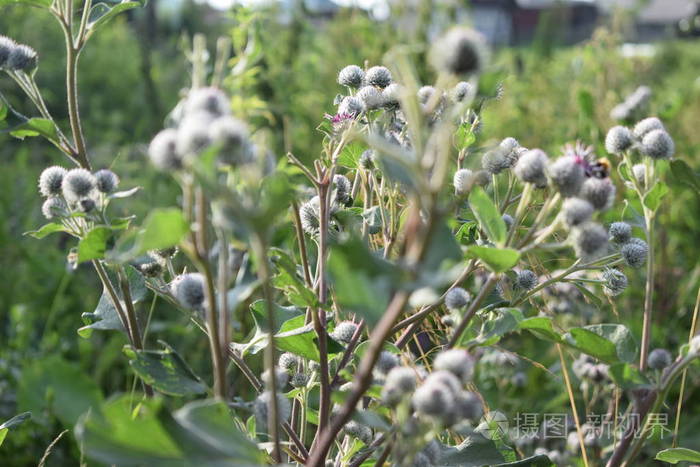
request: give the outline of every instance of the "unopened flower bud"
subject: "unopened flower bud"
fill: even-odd
[[[586,200],[575,197],[565,199],[562,205],[563,220],[567,227],[572,228],[590,220],[594,209],[593,205]]]
[[[544,152],[538,149],[532,149],[534,150],[529,150],[520,156],[515,166],[514,171],[517,177],[522,181],[528,183],[532,183],[538,187],[542,187],[546,186],[547,180],[545,172],[548,162],[548,157]]]
[[[456,75],[479,73],[485,65],[487,58],[486,41],[481,34],[471,29],[462,27],[454,27],[436,41],[431,50],[429,58],[431,64],[435,70]]]
[[[599,224],[589,221],[578,226],[572,230],[572,237],[574,248],[578,257],[586,259],[594,259],[601,256],[606,252],[608,243],[608,235],[606,230]]]
[[[471,295],[464,289],[460,287],[455,287],[450,290],[446,294],[444,299],[446,307],[451,310],[456,310],[461,309],[467,306],[471,300]]]
[[[160,170],[167,171],[178,170],[182,165],[182,159],[180,155],[177,151],[177,130],[171,128],[163,130],[156,135],[149,145],[148,154],[154,166]]]
[[[354,65],[349,65],[344,68],[339,72],[338,79],[338,83],[343,86],[354,88],[359,88],[363,83],[365,75],[364,71],[358,66]]]
[[[632,238],[625,244],[621,248],[620,252],[626,264],[635,268],[640,268],[646,262],[648,253],[648,245],[644,240],[637,238]]]
[[[534,288],[538,283],[538,277],[533,271],[529,270],[523,270],[518,272],[515,283],[516,287],[522,290],[530,290]]]
[[[645,135],[650,132],[654,130],[664,130],[664,125],[658,118],[654,117],[649,117],[638,122],[635,126],[633,130],[633,134],[637,139],[642,140]]]
[[[330,335],[330,337],[339,342],[343,344],[349,344],[357,329],[357,324],[351,321],[343,321],[338,323],[333,331]]]
[[[633,143],[631,131],[627,128],[622,126],[614,126],[608,132],[605,141],[605,147],[608,153],[619,155],[631,147]]]
[[[605,282],[603,286],[604,292],[610,296],[616,296],[621,294],[626,288],[628,284],[628,280],[626,276],[622,271],[615,269],[605,269],[602,274],[602,277]]]
[[[563,156],[548,165],[547,170],[550,179],[557,190],[565,197],[577,196],[584,181],[584,168],[577,161],[574,157],[568,156]]]
[[[662,348],[658,348],[651,351],[648,356],[648,366],[653,369],[661,370],[671,365],[672,361],[672,357],[671,353],[667,350]]]
[[[621,244],[627,243],[631,239],[632,228],[628,223],[624,222],[615,222],[610,225],[609,230],[609,234],[611,239],[614,243]]]
[[[642,140],[641,149],[642,153],[653,159],[667,159],[672,157],[675,151],[675,145],[673,140],[669,134],[663,129],[657,129],[646,133]]]
[[[205,281],[203,275],[199,273],[189,273],[176,277],[173,281],[170,286],[174,296],[177,298],[181,305],[187,309],[195,310],[201,309],[205,301],[204,286]]]
[[[89,196],[96,186],[96,179],[87,169],[77,168],[68,171],[64,176],[62,180],[62,190],[64,198],[70,203],[74,203],[85,197]]]
[[[466,383],[472,379],[474,371],[474,361],[467,351],[460,349],[451,349],[438,354],[434,361],[434,368],[437,370],[443,370],[448,371],[456,376],[461,382]]]
[[[38,63],[38,57],[36,51],[32,48],[23,44],[19,44],[12,49],[8,59],[7,60],[7,68],[15,71],[30,72],[36,68]]]
[[[115,190],[119,183],[119,177],[113,172],[111,170],[103,169],[95,173],[96,185],[97,190],[103,193],[111,193]]]
[[[68,172],[63,167],[57,166],[53,166],[43,170],[39,178],[39,190],[41,194],[46,197],[57,196],[62,193],[62,184],[64,176]]]
[[[380,66],[374,66],[367,70],[364,78],[365,84],[378,87],[383,89],[387,87],[392,81],[392,77],[390,71],[386,67]]]

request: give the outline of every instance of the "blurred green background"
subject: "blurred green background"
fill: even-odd
[[[179,4],[177,16],[152,1],[148,8],[120,16],[93,39],[81,58],[79,79],[81,114],[95,168],[110,167],[120,175],[123,187],[142,186],[141,194],[118,206],[141,219],[150,207],[175,205],[178,193],[168,176],[154,172],[144,158],[144,148],[190,81],[183,50],[191,33],[205,32],[212,51],[218,35],[229,35],[236,41],[254,36],[261,51],[254,69],[241,80],[225,82],[233,96],[234,112],[250,120],[254,127],[267,128],[272,147],[281,155],[288,149],[307,161],[321,152],[322,134],[316,130],[325,112],[333,113],[333,98],[340,90],[334,81],[338,70],[348,64],[380,64],[385,53],[400,42],[414,48],[419,75],[430,85],[430,75],[422,60],[432,24],[431,15],[455,18],[450,6],[435,6],[435,11],[419,11],[417,27],[408,29],[372,19],[363,9],[343,8],[330,15],[313,15],[300,3],[282,12],[273,8],[216,12],[204,5],[187,2]],[[495,50],[493,69],[504,73],[503,95],[485,108],[480,145],[512,136],[528,147],[539,147],[555,155],[564,143],[580,139],[594,146],[600,156],[605,155],[602,143],[607,129],[615,123],[609,117],[610,109],[640,85],[651,86],[653,94],[648,114],[661,117],[676,140],[677,155],[697,172],[700,167],[700,41],[670,37],[654,43],[654,54],[625,58],[620,52],[631,23],[624,13],[600,19],[591,37],[576,45],[564,45],[560,29],[568,26],[541,15],[532,40]],[[93,311],[102,290],[89,267],[69,272],[65,258],[73,240],[56,234],[41,241],[21,235],[43,224],[36,185],[39,174],[47,165],[68,164],[54,148],[39,139],[22,142],[0,133],[0,362],[0,422],[36,404],[37,378],[46,365],[65,360],[95,381],[104,394],[130,390],[133,382],[120,348],[127,342],[120,333],[95,333],[87,340],[77,335],[82,313]],[[687,337],[700,271],[700,200],[697,191],[671,179],[672,192],[663,205],[659,220],[658,272],[653,347],[677,348]],[[18,5],[0,9],[0,33],[35,47],[41,60],[37,80],[52,112],[65,126],[64,53],[60,30],[47,13]],[[49,408],[11,432],[0,449],[0,466],[36,465],[49,443],[65,428],[65,421]],[[189,328],[185,318],[157,305],[152,330],[167,338],[200,374],[207,374],[207,343]],[[643,295],[643,272],[630,275],[631,288],[616,301],[620,318],[639,336]],[[516,410],[521,401],[541,399],[544,390],[561,399],[564,394],[556,388],[544,388],[531,378],[532,387],[513,389],[500,396],[506,410]],[[70,434],[55,446],[49,465],[78,466],[81,454]],[[0,91],[17,110],[32,116],[32,108],[5,74],[0,75]],[[698,432],[700,420],[686,417],[682,433]],[[700,448],[698,436],[680,435],[688,447]],[[685,395],[691,400],[697,393],[697,375]],[[606,213],[606,221],[620,220],[620,209]],[[691,402],[688,414],[699,408]]]

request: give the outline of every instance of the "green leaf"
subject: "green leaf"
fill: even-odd
[[[90,33],[92,33],[122,12],[135,8],[145,6],[146,2],[145,0],[141,1],[122,1],[111,7],[107,4],[103,3],[99,3],[92,7],[90,11],[88,26]]]
[[[66,227],[62,224],[56,223],[49,223],[44,225],[38,229],[33,231],[25,232],[23,235],[32,237],[37,239],[41,239],[53,233],[60,232],[65,232],[67,231]]]
[[[611,342],[615,345],[617,357],[621,361],[629,363],[636,363],[638,351],[637,344],[632,334],[626,326],[618,324],[599,324],[586,326],[584,328],[595,333]]]
[[[684,461],[689,462],[700,462],[700,452],[685,448],[670,448],[661,451],[656,455],[655,459],[673,464]]]
[[[356,313],[367,321],[370,326],[375,325],[384,313],[388,304],[390,292],[397,286],[398,278],[398,272],[394,265],[380,258],[374,253],[368,249],[362,239],[354,237],[333,246],[328,259],[328,267],[329,273],[339,305],[347,311]]]
[[[650,381],[640,372],[638,368],[626,363],[615,363],[617,364],[610,365],[608,373],[615,384],[619,387],[624,390],[636,389],[642,387],[649,387]]]
[[[281,249],[277,248],[270,249],[270,254],[272,261],[277,267],[277,272],[273,279],[273,285],[278,289],[283,291],[290,303],[299,306],[305,306],[318,307],[317,295],[305,285],[297,269],[297,263],[292,259],[288,253]]]
[[[8,429],[18,425],[31,418],[31,412],[24,412],[19,414],[0,424],[0,429]]]
[[[342,166],[349,168],[354,169],[358,168],[359,160],[362,154],[367,147],[361,143],[357,141],[353,141],[346,145],[345,145],[337,159],[337,163]]]
[[[512,462],[499,464],[493,467],[553,467],[556,465],[545,455],[538,455]]]
[[[536,337],[556,343],[561,342],[561,336],[558,332],[554,330],[551,318],[547,317],[533,317],[522,320],[519,324],[519,329],[523,329],[528,331],[535,335]]]
[[[40,118],[31,118],[25,122],[21,123],[10,130],[10,134],[15,137],[22,140],[26,137],[31,137],[42,136],[52,142],[58,144],[59,138],[55,124],[51,120]]]
[[[161,351],[145,350],[137,350],[127,346],[125,352],[131,359],[129,363],[132,368],[146,383],[162,393],[173,396],[188,396],[206,393],[207,387],[201,380],[189,367],[182,358],[173,348],[163,341],[158,341],[165,349]]]
[[[136,254],[140,254],[150,250],[168,248],[177,245],[189,231],[189,227],[181,210],[177,208],[156,208],[150,212],[144,223],[142,230],[140,231],[136,240]]]
[[[457,130],[454,136],[454,143],[457,150],[462,150],[467,148],[474,144],[476,137],[473,131],[470,123],[463,123]]]
[[[496,464],[503,462],[503,456],[496,446],[494,442],[477,433],[473,433],[465,437],[464,441],[459,445],[455,447],[449,447],[443,446],[441,454],[436,466],[445,467],[477,467]]]
[[[664,196],[668,193],[669,189],[665,183],[661,181],[657,181],[650,191],[645,195],[643,201],[645,206],[652,211],[656,211],[660,204]]]
[[[681,159],[675,159],[670,162],[670,168],[673,180],[677,181],[679,183],[691,187],[700,195],[700,178],[688,164]]]
[[[78,245],[78,262],[80,263],[96,259],[100,259],[104,257],[106,251],[107,243],[111,236],[111,228],[104,226],[96,226],[85,235],[80,241]]]
[[[30,360],[23,366],[18,393],[18,406],[23,410],[27,410],[40,415],[48,408],[65,426],[71,426],[76,422],[80,415],[90,408],[98,408],[102,400],[102,395],[95,380],[81,372],[77,367],[56,356],[41,359]]]
[[[498,209],[490,198],[481,187],[475,186],[472,190],[469,197],[469,204],[481,228],[492,242],[498,246],[504,246],[506,239],[506,226]]]
[[[496,248],[474,245],[470,245],[467,250],[467,254],[469,257],[479,259],[491,270],[498,273],[504,272],[515,266],[520,258],[520,253],[516,250],[509,248]]]
[[[563,336],[563,342],[569,346],[607,363],[617,362],[617,350],[614,344],[610,341],[590,330],[583,328],[571,328],[568,333]]]
[[[87,312],[82,314],[81,317],[86,325],[78,329],[78,334],[84,338],[89,338],[94,330],[118,330],[124,332],[124,328],[113,304],[111,297],[105,288],[94,312]],[[143,276],[132,266],[126,266],[126,274],[131,294],[132,302],[135,304],[140,302],[146,297],[148,293]],[[123,297],[120,288],[116,287],[119,300],[123,302]],[[108,274],[113,284],[117,284],[116,279],[108,270]]]
[[[9,430],[7,428],[3,428],[1,429],[0,430],[0,447],[1,447],[6,437]]]
[[[463,259],[462,250],[457,242],[453,233],[445,223],[442,222],[435,226],[433,234],[428,245],[424,260],[421,269],[421,275],[432,275],[445,267],[443,263],[448,262],[457,263]]]
[[[303,309],[295,306],[282,306],[275,303],[273,312],[275,324],[275,333],[279,332],[284,323],[296,317],[304,315]],[[250,306],[252,316],[258,328],[266,331],[269,330],[268,323],[268,317],[265,300],[260,299],[253,302]]]
[[[519,329],[520,324],[524,318],[522,313],[519,309],[513,308],[502,308],[496,310],[491,318],[484,321],[479,334],[467,345],[472,345],[489,346],[494,345],[506,334]]]

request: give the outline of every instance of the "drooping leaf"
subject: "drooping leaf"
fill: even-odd
[[[505,223],[502,218],[498,209],[490,198],[481,187],[477,186],[472,189],[469,198],[469,204],[481,228],[492,242],[498,246],[504,246],[507,234]]]
[[[498,273],[504,272],[515,266],[520,258],[520,253],[516,250],[509,248],[495,248],[476,245],[472,245],[467,248],[467,254],[469,257],[479,259],[491,270]]]
[[[57,223],[49,223],[44,225],[38,229],[33,231],[26,232],[22,235],[30,236],[37,239],[41,239],[53,233],[60,232],[66,232],[67,230],[63,224]]]
[[[11,135],[22,140],[27,137],[41,136],[52,142],[57,144],[59,141],[57,130],[55,125],[51,120],[40,118],[32,118],[14,127],[10,132]],[[43,0],[36,0],[37,3],[43,2]]]
[[[75,366],[56,356],[52,356],[47,358],[28,361],[23,367],[18,392],[18,404],[21,409],[30,411],[36,415],[41,414],[47,409],[58,417],[65,426],[72,426],[81,414],[92,407],[97,408],[102,401],[102,395],[97,384],[94,379],[83,373]]]
[[[700,462],[700,452],[691,449],[683,448],[671,448],[660,451],[654,459],[673,464],[677,464],[679,462]]]
[[[179,354],[165,342],[159,341],[165,350],[137,350],[127,346],[124,351],[130,359],[130,366],[145,382],[160,392],[173,396],[188,396],[206,393],[207,387],[201,380],[189,367]]]

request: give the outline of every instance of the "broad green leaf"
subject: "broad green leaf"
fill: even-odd
[[[26,137],[42,136],[52,142],[57,144],[59,141],[58,135],[55,124],[51,120],[40,118],[32,118],[13,128],[10,132],[11,135],[22,140]]]
[[[427,274],[432,275],[443,269],[443,262],[451,262],[455,263],[463,260],[463,253],[452,232],[444,222],[440,222],[434,229],[433,234],[429,243],[425,254],[425,258],[421,267],[421,275]]]
[[[465,123],[460,126],[455,133],[454,138],[454,143],[457,150],[462,150],[467,148],[474,144],[476,140],[476,136],[472,130],[470,123]]]
[[[652,211],[656,211],[660,204],[662,199],[669,191],[668,187],[665,183],[661,181],[657,181],[650,191],[644,196],[644,205]]]
[[[56,356],[41,359],[30,360],[23,366],[18,393],[18,405],[21,409],[30,411],[37,416],[47,410],[56,415],[64,425],[71,426],[76,422],[80,415],[90,408],[97,408],[102,401],[102,395],[97,384],[93,378],[85,374],[75,366]]]
[[[82,263],[83,262],[103,258],[106,251],[108,241],[111,235],[111,228],[104,226],[96,226],[85,235],[80,241],[78,245],[78,262]]]
[[[274,310],[275,332],[279,332],[279,331],[284,323],[297,317],[304,315],[303,309],[293,306],[282,306],[274,303]],[[260,299],[253,302],[250,306],[253,318],[258,328],[266,331],[269,330],[268,321],[268,315],[265,300]]]
[[[306,286],[297,268],[297,263],[292,259],[288,253],[281,249],[274,248],[270,250],[270,254],[272,261],[277,267],[277,272],[273,279],[273,285],[278,289],[283,291],[290,303],[299,306],[305,306],[318,307],[318,301],[315,293]]]
[[[611,342],[615,345],[617,356],[621,362],[634,363],[637,359],[638,350],[636,342],[632,334],[626,326],[618,324],[598,324],[586,326],[584,328],[595,333]]]
[[[555,464],[550,460],[548,456],[544,455],[538,455],[512,462],[499,464],[493,467],[555,467]]]
[[[388,431],[392,426],[378,414],[375,412],[368,410],[356,410],[353,414],[352,418],[363,425],[367,426],[371,428],[383,431]]]
[[[165,394],[173,396],[188,396],[206,393],[207,387],[201,380],[189,367],[179,354],[165,342],[159,341],[165,349],[161,351],[147,350],[137,350],[127,346],[124,351],[130,359],[129,363],[132,368],[144,381],[155,389]]]
[[[1,428],[0,431],[0,447],[1,447],[6,437],[9,430],[6,428]]]
[[[181,210],[177,208],[156,208],[150,212],[144,223],[142,230],[140,231],[136,240],[137,249],[136,254],[143,253],[150,250],[168,248],[177,245],[188,232],[189,227]]]
[[[473,433],[465,437],[464,441],[460,445],[453,447],[442,446],[441,456],[435,466],[446,467],[478,467],[486,465],[491,465],[500,463],[504,461],[503,456],[493,441],[486,438],[478,433]]]
[[[103,3],[99,3],[92,7],[90,11],[89,18],[88,28],[91,34],[92,33],[122,12],[135,8],[144,6],[147,0],[135,1],[128,1],[124,0],[110,7],[110,4]]]
[[[561,335],[555,330],[554,330],[551,318],[547,317],[532,317],[522,320],[519,324],[519,329],[523,329],[529,331],[539,338],[557,343],[561,341]]]
[[[240,431],[232,421],[233,414],[224,402],[212,400],[200,400],[188,404],[174,414],[174,419],[184,428],[188,431],[189,436],[198,440],[206,450],[207,456],[225,457],[237,464],[228,463],[223,465],[261,465],[264,461],[263,453],[257,446]]]
[[[502,218],[497,207],[481,187],[475,186],[472,190],[469,197],[469,204],[480,226],[492,242],[498,246],[504,246],[507,234],[505,223]]]
[[[691,449],[683,448],[670,448],[661,451],[656,455],[655,459],[673,464],[680,462],[700,462],[700,452]]]
[[[491,270],[498,273],[504,272],[515,266],[520,258],[520,253],[516,250],[508,248],[497,248],[474,245],[470,245],[467,250],[467,254],[469,257],[479,259]]]
[[[563,342],[569,346],[607,363],[612,363],[618,360],[616,347],[612,342],[592,331],[584,328],[571,328],[568,333],[563,336]]]
[[[503,308],[494,310],[493,316],[485,320],[482,324],[479,334],[472,341],[467,343],[467,345],[472,345],[489,346],[494,345],[506,334],[519,329],[520,324],[524,318],[522,313],[519,309],[513,308]]]
[[[626,363],[615,363],[617,364],[610,365],[608,373],[615,384],[623,390],[627,390],[636,389],[642,387],[649,387],[650,383],[648,379],[640,372],[638,368]]]
[[[357,141],[353,141],[346,145],[345,145],[337,159],[337,163],[342,166],[349,168],[354,169],[358,168],[359,160],[362,154],[367,147],[361,143]]]
[[[67,231],[66,227],[62,224],[58,223],[49,223],[44,225],[38,229],[33,231],[26,232],[22,235],[30,236],[37,239],[41,239],[53,233],[60,232],[65,232]]]
[[[670,168],[673,180],[690,187],[694,189],[697,194],[700,194],[700,178],[688,164],[681,159],[675,159],[670,162]]]

